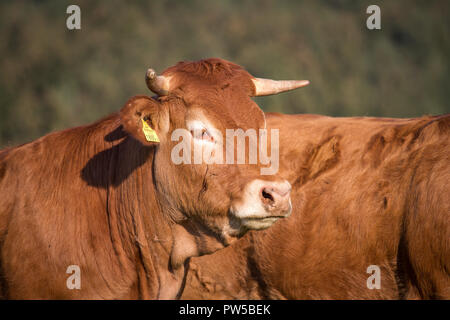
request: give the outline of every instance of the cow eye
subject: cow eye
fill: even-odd
[[[202,134],[202,140],[206,140],[212,142],[214,141],[214,139],[209,132],[205,129],[203,129]]]
[[[214,138],[213,137],[206,128],[201,129],[203,130],[191,130],[191,133],[192,135],[195,139],[202,140],[210,142],[214,142]]]

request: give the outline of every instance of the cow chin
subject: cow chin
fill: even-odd
[[[263,230],[271,227],[274,223],[280,219],[288,217],[291,213],[292,210],[290,206],[289,210],[282,215],[278,216],[273,216],[271,215],[267,216],[255,215],[250,217],[244,218],[239,218],[240,224],[239,232],[239,237],[243,235],[250,230]]]
[[[280,219],[289,217],[292,211],[291,203],[289,203],[289,207],[275,216],[271,213],[264,211],[260,213],[255,213],[248,215],[243,215],[241,211],[230,210],[230,228],[225,229],[225,233],[229,239],[242,237],[247,231],[254,230],[263,230],[271,227],[274,223]]]
[[[268,228],[280,218],[281,217],[268,217],[266,218],[244,218],[241,223],[244,228],[251,230],[263,230]]]

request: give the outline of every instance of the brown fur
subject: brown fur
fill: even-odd
[[[248,298],[291,299],[450,299],[450,194],[448,186],[450,179],[450,115],[405,119],[359,118],[334,118],[318,116],[292,116],[273,114],[267,116],[268,127],[280,129],[280,171],[293,185],[293,214],[288,220],[278,222],[268,230],[256,233],[252,232],[229,247],[212,255],[191,259],[183,299],[244,299]],[[367,289],[366,282],[369,276],[366,272],[368,265],[378,265],[381,270],[381,289]]]
[[[165,73],[171,75],[175,85],[169,96],[151,98],[143,96],[134,97],[127,101],[121,111],[93,124],[50,134],[30,143],[0,152],[0,296],[6,298],[61,299],[176,298],[184,273],[184,263],[190,256],[210,253],[230,243],[237,234],[226,233],[237,223],[229,215],[230,203],[241,196],[241,191],[245,184],[259,176],[259,166],[174,165],[170,159],[170,151],[175,143],[169,137],[174,128],[184,128],[186,118],[190,113],[203,112],[217,128],[260,128],[264,126],[264,114],[249,96],[252,89],[251,76],[239,66],[220,59],[210,59],[197,62],[185,62],[168,69]],[[66,286],[66,270],[69,265],[78,265],[81,269],[81,290],[69,290]],[[156,131],[161,143],[147,142],[142,132],[142,119]]]

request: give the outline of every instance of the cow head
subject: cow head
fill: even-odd
[[[237,164],[233,161],[211,162],[212,157],[222,153],[224,160],[228,151],[226,140],[227,130],[253,130],[258,134],[258,129],[265,129],[265,114],[250,97],[260,95],[267,95],[289,90],[306,85],[307,81],[277,81],[255,78],[239,66],[220,59],[208,59],[195,62],[182,62],[166,70],[160,77],[150,68],[146,76],[147,86],[158,95],[154,97],[138,97],[130,100],[121,111],[121,119],[124,129],[143,144],[155,147],[154,168],[156,189],[164,211],[177,223],[194,235],[207,234],[225,245],[235,238],[252,229],[266,229],[278,219],[286,217],[291,213],[290,190],[290,183],[276,175],[261,175],[261,165],[247,162]],[[205,157],[200,162],[195,160],[194,150],[199,147]],[[191,154],[185,149],[180,148],[181,141],[192,150]],[[233,149],[237,154],[237,142]],[[246,154],[247,161],[250,155]]]

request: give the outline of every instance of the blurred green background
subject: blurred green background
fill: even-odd
[[[144,82],[145,70],[150,66],[160,71],[182,60],[196,60],[209,57],[220,57],[242,65],[255,76],[279,79],[309,79],[312,85],[296,91],[276,96],[256,98],[263,110],[290,113],[314,113],[336,116],[367,116],[412,117],[450,112],[450,36],[450,1],[386,1],[325,0],[321,1],[197,1],[105,1],[1,1],[0,7],[0,147],[29,141],[51,131],[88,123],[119,109],[130,96],[149,93]],[[66,27],[66,9],[71,3],[81,6],[81,30],[70,31]],[[381,6],[381,30],[367,30],[366,25],[366,9],[371,3]]]

